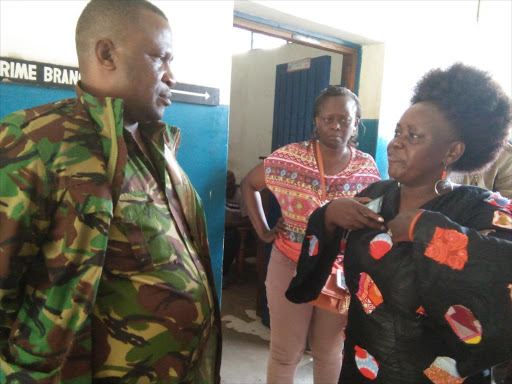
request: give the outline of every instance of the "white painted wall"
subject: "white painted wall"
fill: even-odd
[[[457,61],[476,66],[491,73],[508,95],[512,95],[512,0],[445,0],[441,1],[421,0],[407,1],[397,0],[291,1],[235,1],[235,9],[282,23],[363,44],[363,55],[360,87],[363,109],[370,107],[369,113],[374,114],[373,105],[378,97],[379,87],[372,88],[375,83],[370,75],[375,70],[371,52],[378,54],[383,47],[364,45],[373,42],[385,43],[384,59],[377,61],[377,65],[382,65],[382,90],[379,117],[379,137],[381,141],[377,151],[377,160],[386,163],[385,143],[391,138],[397,121],[408,106],[414,86],[424,73],[433,68],[445,67]],[[479,20],[476,20],[479,6]]]
[[[461,22],[456,28],[447,21],[436,23],[436,27],[430,28],[427,33],[423,30],[416,30],[409,33],[397,33],[390,36],[386,44],[386,48],[380,117],[379,134],[382,143],[377,150],[377,163],[387,165],[386,143],[391,140],[397,122],[408,107],[414,86],[423,75],[432,68],[446,67],[458,61],[475,66],[491,73],[496,81],[498,81],[508,95],[512,96],[512,1],[481,1],[480,22],[476,23],[476,7],[468,7],[467,2],[461,1],[459,16]],[[452,4],[454,10],[458,4]]]
[[[327,55],[331,56],[331,71],[330,84],[339,85],[341,81],[342,61],[342,55],[296,44],[287,44],[273,50],[254,50],[241,54],[233,56],[232,65],[230,117],[230,130],[228,156],[228,169],[233,170],[238,182],[260,161],[258,156],[268,156],[271,150],[275,85],[276,65],[304,59]]]
[[[359,92],[358,96],[362,106],[362,119],[379,119],[381,102],[383,73],[384,69],[385,44],[380,44],[362,45],[362,51],[361,68],[360,77]]]
[[[218,88],[220,89],[220,104],[229,104],[231,68],[231,37],[233,14],[233,1],[173,1],[155,0],[153,1],[167,16],[173,31],[175,57],[173,68],[178,81]],[[87,1],[81,0],[66,1],[44,0],[0,0],[0,56],[24,59],[63,65],[78,66],[75,49],[74,34],[76,22]]]

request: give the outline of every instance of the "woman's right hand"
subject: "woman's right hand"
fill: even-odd
[[[284,234],[286,230],[285,229],[284,217],[281,217],[273,228],[265,231],[262,235],[260,235],[261,240],[265,242],[265,243],[269,243],[273,241],[278,238],[278,233]]]
[[[379,215],[363,204],[372,200],[368,198],[342,198],[331,201],[327,207],[324,219],[325,228],[328,233],[332,233],[338,226],[348,230],[356,230],[369,227],[381,230],[386,230],[386,228],[383,224],[385,220]]]

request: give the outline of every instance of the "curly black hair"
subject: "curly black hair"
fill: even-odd
[[[431,70],[420,79],[415,88],[411,101],[411,105],[420,102],[430,102],[440,109],[444,115],[452,124],[457,131],[456,133],[465,144],[465,153],[450,167],[453,171],[462,172],[475,172],[483,169],[495,160],[507,142],[509,134],[509,129],[512,118],[512,105],[510,99],[488,73],[473,67],[460,63],[456,63],[445,70],[439,69]]]

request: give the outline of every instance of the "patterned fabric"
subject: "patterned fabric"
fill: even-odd
[[[356,295],[361,302],[364,311],[368,314],[372,313],[383,301],[382,295],[379,289],[371,277],[371,276],[363,272],[360,277],[359,288]]]
[[[510,288],[512,281],[512,231],[495,221],[496,216],[509,215],[504,206],[488,203],[491,192],[470,186],[460,186],[451,192],[435,198],[421,207],[425,211],[419,218],[414,230],[413,242],[403,242],[395,245],[380,258],[371,253],[372,243],[382,231],[368,228],[349,232],[344,260],[347,285],[352,296],[346,330],[345,353],[339,383],[462,383],[484,383],[481,372],[501,362],[512,359],[512,298]],[[339,251],[339,242],[346,232],[341,227],[327,242],[324,231],[325,208],[320,208],[311,215],[306,235],[318,237],[318,257],[312,258],[302,251],[296,274],[286,294],[295,303],[305,302],[320,290]],[[359,195],[375,199],[383,195],[383,203],[380,213],[387,223],[397,216],[400,199],[400,187],[396,181],[388,180],[373,184]],[[378,365],[378,373],[373,381],[361,372],[356,346],[364,350],[373,357]],[[383,300],[373,311],[368,302],[372,283],[378,286]],[[434,362],[440,356],[449,356],[454,362],[452,369]],[[433,244],[443,249],[443,258],[431,257],[442,253],[427,251]],[[494,230],[486,235],[481,234],[486,229]],[[463,262],[451,260],[455,255],[457,260],[462,256]]]
[[[354,348],[355,352],[355,360],[358,368],[361,374],[367,378],[373,380],[377,377],[378,373],[378,364],[374,357],[370,355],[367,351],[360,347],[356,345]]]
[[[313,141],[306,141],[287,145],[275,151],[264,160],[265,172],[265,180],[268,187],[275,196],[280,205],[282,214],[285,220],[286,232],[283,239],[298,243],[303,241],[308,219],[311,213],[317,208],[336,198],[352,197],[372,183],[380,179],[376,164],[371,156],[356,149],[352,148],[350,161],[346,168],[336,175],[325,175],[326,193],[326,201],[321,201],[321,184],[320,175],[313,148]]]
[[[380,259],[387,254],[393,245],[392,240],[388,233],[380,233],[370,242],[369,251],[370,255],[377,260]]]
[[[425,256],[430,258],[453,269],[459,270],[463,269],[468,259],[467,249],[468,237],[462,233],[454,230],[436,227],[434,234],[425,251]]]
[[[448,357],[437,357],[430,367],[424,371],[424,374],[430,379],[432,383],[437,384],[462,384],[465,380],[465,378],[461,378],[458,374],[456,367],[456,362],[452,359]]]
[[[509,213],[500,211],[496,211],[493,218],[492,225],[508,229],[512,229],[512,215]]]
[[[141,152],[128,131],[123,129],[122,100],[94,98],[77,88],[78,99],[69,99],[5,116],[0,127],[0,268],[0,382],[49,383],[198,383],[219,382],[220,346],[219,315],[210,262],[203,209],[198,196],[174,158],[180,139],[179,130],[159,122],[140,127],[144,141],[150,152],[151,164]],[[117,159],[112,151],[113,182],[109,184],[106,172],[114,143],[117,147]]]
[[[484,201],[486,201],[492,205],[502,208],[511,213],[512,209],[512,202],[507,198],[503,196],[498,192],[494,192]]]
[[[446,320],[460,339],[466,343],[473,344],[477,344],[481,341],[482,327],[479,321],[468,308],[461,305],[451,305],[445,315]]]
[[[309,241],[308,254],[310,256],[316,256],[318,253],[318,239],[315,237],[317,236],[309,236],[307,237]]]

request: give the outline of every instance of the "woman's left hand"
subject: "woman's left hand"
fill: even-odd
[[[401,242],[410,242],[413,240],[409,238],[409,231],[411,224],[413,220],[422,210],[418,209],[414,209],[401,212],[392,220],[385,224],[388,229],[388,232],[394,244]]]

